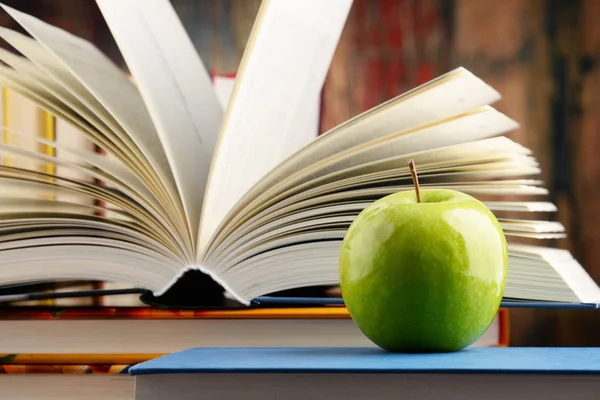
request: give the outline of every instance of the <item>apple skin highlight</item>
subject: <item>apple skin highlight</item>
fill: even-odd
[[[478,340],[490,326],[497,312],[503,295],[508,270],[508,255],[506,239],[499,223],[491,211],[482,203],[471,196],[454,190],[438,189],[420,190],[421,203],[417,201],[417,189],[393,194],[377,200],[362,211],[351,225],[344,238],[339,259],[340,286],[347,309],[360,330],[376,345],[391,352],[448,352],[463,349]]]

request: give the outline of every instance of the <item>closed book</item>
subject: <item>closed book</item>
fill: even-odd
[[[146,308],[106,307],[91,308],[79,307],[58,308],[54,307],[24,307],[0,309],[0,329],[3,333],[3,339],[0,343],[0,355],[5,357],[20,354],[21,359],[28,354],[79,354],[118,355],[122,358],[132,354],[162,355],[194,347],[283,347],[372,346],[371,342],[360,331],[344,307],[272,308],[228,310],[179,310]],[[508,317],[506,311],[502,308],[486,332],[473,346],[506,346],[508,342]]]
[[[505,348],[472,348],[451,353],[409,354],[391,353],[375,348],[338,348],[220,349],[200,348],[187,350],[139,364],[128,371],[136,378],[135,400],[218,398],[224,400],[243,398],[248,399],[283,398],[291,400],[302,399],[359,399],[380,400],[394,398],[425,399],[520,399],[597,399],[600,391],[600,348],[527,348],[509,347]]]
[[[134,378],[127,373],[129,365],[118,365],[106,364],[102,365],[90,364],[71,365],[49,364],[45,365],[8,365],[0,366],[0,376],[1,398],[6,399],[20,399],[27,400],[31,399],[50,400],[132,400],[134,396]]]

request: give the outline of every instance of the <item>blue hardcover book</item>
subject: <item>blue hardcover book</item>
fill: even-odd
[[[242,397],[249,399],[281,398],[286,399],[385,399],[393,398],[444,399],[503,399],[511,397],[518,399],[562,399],[570,396],[579,399],[597,399],[600,395],[600,348],[470,348],[459,352],[428,354],[396,354],[373,348],[196,348],[155,359],[132,367],[129,372],[136,378],[136,399],[182,399],[203,398],[238,399]]]
[[[254,299],[253,304],[257,306],[309,306],[307,305],[318,306],[335,305],[344,306],[344,299],[340,297],[284,297],[264,296]],[[596,309],[600,308],[600,303],[586,303],[568,302],[546,301],[527,301],[506,299],[500,303],[500,308],[540,308],[563,309]]]

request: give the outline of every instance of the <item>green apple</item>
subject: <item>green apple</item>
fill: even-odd
[[[339,260],[340,285],[343,299],[351,316],[359,328],[373,343],[386,350],[396,352],[444,352],[460,350],[472,344],[482,336],[489,327],[497,312],[503,295],[507,272],[508,257],[505,236],[495,216],[484,204],[471,196],[454,190],[435,189],[419,190],[417,182],[416,189],[396,193],[377,200],[362,211],[352,223],[344,238]]]

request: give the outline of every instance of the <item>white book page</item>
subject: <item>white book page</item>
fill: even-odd
[[[299,193],[293,196],[282,199],[252,216],[245,224],[237,226],[224,240],[242,236],[252,230],[252,224],[264,223],[281,211],[285,213],[295,213],[303,209],[307,209],[340,203],[363,201],[367,198],[374,199],[402,190],[409,190],[413,188],[412,184],[407,184],[402,187],[396,185],[384,187],[354,189],[340,192],[336,191],[323,193],[320,187]],[[506,185],[498,183],[492,183],[484,185],[449,184],[438,183],[434,187],[459,190],[474,196],[537,195],[547,195],[547,189],[525,184],[514,184]],[[214,248],[210,255],[209,260],[213,257]],[[216,243],[220,246],[225,241]]]
[[[213,254],[218,254],[219,256],[210,260],[218,260],[225,255],[229,254],[229,248],[236,248],[240,243],[276,228],[284,226],[293,221],[305,220],[337,215],[358,215],[371,201],[344,202],[343,200],[334,203],[315,205],[309,200],[294,202],[281,209],[270,211],[256,217],[238,229],[216,248]],[[542,212],[555,211],[556,207],[552,203],[542,202],[492,202],[484,201],[483,203],[493,212],[511,211],[530,212]]]
[[[19,71],[18,78],[12,74],[7,75],[31,90],[36,85],[38,94],[41,88],[46,88],[42,90],[52,97],[52,101],[48,100],[48,95],[44,96],[46,100],[56,108],[61,109],[61,114],[55,114],[62,117],[66,114],[74,116],[70,119],[85,120],[106,138],[97,137],[101,142],[100,146],[107,151],[116,152],[133,169],[141,167],[149,174],[156,178],[156,173],[121,125],[99,101],[62,62],[36,40],[17,32],[0,27],[0,36],[31,61],[40,69],[40,73],[31,75],[32,68],[22,68],[26,64],[11,56],[6,62],[14,68]],[[34,77],[45,74],[45,79],[41,82],[52,82],[49,87],[39,81]],[[178,193],[173,189],[172,197],[178,199]],[[82,63],[78,68],[87,68]],[[176,217],[181,218],[182,210]],[[119,70],[118,75],[124,75]],[[65,103],[62,107],[60,100]],[[7,59],[5,52],[3,58]],[[79,62],[75,57],[75,63]]]
[[[356,146],[382,138],[388,135],[433,123],[459,115],[489,104],[499,99],[499,94],[481,80],[462,68],[458,68],[374,108],[363,113],[325,133],[281,164],[251,190],[251,194],[259,193],[284,179],[291,174],[310,166],[314,163]]]
[[[235,77],[221,76],[214,76],[212,82],[213,87],[216,95],[223,110],[227,109],[234,88],[235,82]]]
[[[35,142],[24,140],[18,135],[13,134],[11,129],[28,132],[31,136],[42,137],[44,134],[44,118],[40,108],[32,101],[28,98],[13,90],[7,90],[6,97],[8,103],[5,108],[6,114],[4,115],[5,119],[8,123],[4,126],[2,138],[0,142],[14,146],[21,149],[37,153],[40,153],[40,149]],[[42,164],[36,160],[16,154],[3,157],[3,163],[12,167],[36,170],[42,169]]]
[[[8,29],[0,27],[0,36],[7,42],[37,66],[41,71],[47,75],[47,79],[53,80],[61,86],[69,93],[87,107],[111,129],[115,131],[122,129],[118,123],[102,105],[71,72],[67,69],[65,65],[38,41],[18,32]],[[7,62],[10,66],[12,63]]]
[[[312,108],[307,108],[306,116],[295,122],[294,126],[296,126],[298,131],[296,135],[288,139],[285,145],[289,147],[291,152],[304,146],[319,135],[320,122],[321,100],[320,93],[316,97]],[[227,76],[217,76],[213,76],[213,86],[219,100],[224,109],[227,109],[229,103],[232,95],[235,83],[235,78]]]
[[[120,189],[127,196],[131,197],[135,202],[136,206],[144,206],[147,210],[152,210],[153,198],[151,192],[146,188],[138,184],[137,180],[128,170],[119,168],[119,164],[108,164],[102,156],[92,153],[86,154],[90,157],[84,160],[91,163],[105,166],[110,171],[117,175],[113,175],[103,170],[97,170],[82,162],[77,163],[47,155],[16,145],[0,144],[0,154],[6,154],[10,156],[19,156],[30,162],[37,162],[41,166],[47,165],[44,163],[55,163],[64,167],[97,179],[109,182]],[[45,141],[41,139],[35,141],[30,138],[23,136],[15,136],[20,138],[22,143],[34,143],[32,144],[44,143],[50,146],[54,147],[54,142],[49,141]],[[123,178],[127,183],[131,183],[131,187],[123,183],[119,178]],[[95,186],[96,190],[101,190],[104,186]],[[70,154],[77,155],[77,152],[74,151]],[[31,168],[35,173],[35,169]]]
[[[82,103],[49,74],[28,59],[17,55],[4,49],[0,49],[0,59],[14,69],[16,74],[27,80],[29,87],[34,86],[38,88],[38,93],[43,88],[46,95],[51,95],[54,100],[53,103],[54,108],[60,108],[62,114],[69,115],[69,121],[73,120],[84,121],[88,123],[105,136],[109,138],[115,137],[106,124],[101,119]],[[0,30],[0,37],[7,38],[9,42],[16,44],[22,51],[24,46],[19,46],[17,43],[10,39],[11,33],[15,34],[17,33],[6,30]],[[39,46],[38,44],[28,39],[29,44]],[[25,51],[31,55],[35,52]]]
[[[0,284],[5,285],[16,283],[60,280],[67,279],[100,280],[100,281],[111,280],[129,283],[133,287],[146,288],[157,293],[164,288],[178,273],[181,268],[181,263],[156,251],[131,243],[120,241],[95,239],[93,244],[78,243],[72,244],[59,242],[54,245],[37,246],[33,245],[17,249],[0,251],[0,263],[3,267],[3,272],[0,278]]]
[[[89,160],[90,157],[113,158],[127,167],[126,172],[130,174],[134,173],[151,192],[151,196],[159,205],[157,209],[165,208],[163,212],[171,216],[174,221],[180,222],[181,216],[155,181],[151,179],[141,169],[141,165],[136,160],[131,158],[131,154],[123,152],[124,146],[113,133],[104,128],[104,132],[97,132],[80,117],[80,107],[66,105],[53,95],[54,91],[43,87],[34,77],[27,72],[19,72],[6,67],[0,67],[0,84],[18,91],[35,102],[41,107],[57,117],[56,126],[57,131],[61,122],[68,122],[61,125],[72,133],[67,139],[74,143],[82,140],[93,148],[92,141],[108,151],[105,155],[99,156],[94,153],[80,157],[84,160]],[[28,70],[33,70],[37,68],[27,60],[17,56],[9,56],[9,52],[0,52],[0,59],[9,58],[14,64],[18,64]],[[146,192],[146,187],[142,187],[143,190],[136,189],[139,193]]]
[[[334,240],[320,242],[295,244],[285,246],[284,239],[281,244],[285,247],[274,248],[266,252],[256,251],[254,256],[249,258],[240,257],[242,261],[233,268],[223,273],[223,278],[228,284],[228,289],[233,296],[242,302],[247,304],[254,298],[278,291],[301,286],[330,285],[339,285],[338,266],[339,253],[342,240]],[[544,254],[546,250],[557,250],[529,245],[524,251],[521,245],[509,243],[508,267],[509,271],[504,296],[510,298],[529,300],[571,301],[596,302],[600,301],[600,289],[585,271],[570,255],[567,250],[555,257]],[[522,252],[531,253],[531,258],[526,258]],[[255,276],[260,276],[261,280],[258,284]]]
[[[415,160],[420,173],[424,167],[430,169],[436,166],[453,166],[466,164],[485,163],[502,160],[519,158],[524,164],[529,158],[530,151],[522,146],[503,136],[491,138],[444,147],[431,149],[410,153],[398,152],[393,157],[377,157],[375,161],[357,165],[328,174],[323,174],[303,184],[294,186],[279,195],[288,197],[292,194],[323,186],[333,182],[336,182],[381,174],[399,168],[405,168],[408,172],[408,164],[411,158]],[[532,167],[536,165],[533,161],[529,161]]]
[[[484,107],[477,112],[473,112],[464,116],[441,123],[429,124],[424,129],[402,132],[343,151],[323,160],[317,161],[303,169],[289,174],[287,178],[267,188],[245,207],[243,213],[223,230],[211,245],[219,244],[221,240],[239,228],[241,221],[249,219],[258,212],[297,193],[317,192],[329,186],[335,186],[336,181],[350,179],[355,176],[373,174],[380,170],[396,168],[405,168],[408,176],[408,159],[415,158],[420,174],[425,172],[424,167],[431,168],[431,165],[423,165],[424,162],[430,163],[432,158],[438,160],[445,159],[451,167],[454,161],[465,162],[463,153],[471,155],[470,164],[477,161],[476,154],[480,157],[488,156],[497,151],[496,158],[519,157],[514,152],[525,153],[529,151],[505,138],[498,138],[476,141],[482,137],[497,134],[516,127],[516,123],[490,107]],[[528,160],[523,155],[521,160],[515,160],[515,165],[519,165],[519,172],[530,174],[538,171],[537,168],[526,168]],[[440,148],[429,148],[431,144],[438,144]],[[454,144],[463,140],[468,143]],[[488,159],[486,163],[493,161]]]
[[[97,0],[98,5],[134,77],[167,153],[185,208],[194,238],[197,234],[205,189],[213,153],[222,117],[222,109],[211,85],[210,77],[168,0]]]
[[[338,153],[328,158],[317,161],[303,170],[291,175],[259,196],[256,201],[262,202],[285,190],[319,177],[337,172],[344,169],[374,162],[392,157],[399,154],[406,154],[480,140],[505,133],[517,128],[518,124],[503,114],[488,106],[464,115],[458,118],[432,124],[413,130],[390,135],[380,140],[373,141]]]
[[[211,254],[211,263],[215,260],[220,266],[223,256],[228,257],[235,254],[239,251],[238,247],[254,237],[262,243],[266,241],[266,236],[276,234],[281,229],[290,229],[292,221],[304,219],[306,214],[311,214],[310,224],[321,225],[330,218],[337,217],[358,215],[361,210],[354,204],[349,204],[347,209],[339,209],[334,216],[333,210],[340,206],[340,202],[336,203],[321,202],[321,204],[305,201],[290,202],[291,205],[282,209],[272,209],[264,213],[262,218],[253,221],[238,228],[215,250]],[[535,183],[524,180],[503,180],[496,183],[488,182],[471,182],[467,181],[447,182],[442,180],[438,183],[421,185],[425,188],[436,188],[440,187],[451,188],[460,188],[465,191],[481,190],[493,185],[496,189],[509,188],[514,188]],[[390,192],[404,190],[412,190],[413,186],[409,176],[403,184],[395,184]],[[548,225],[540,222],[539,225],[551,229],[557,229],[558,225]],[[527,221],[518,220],[520,224],[527,224]],[[259,234],[264,236],[257,238]],[[531,222],[532,226],[536,222]],[[517,229],[508,229],[514,231]],[[348,189],[352,189],[351,185]]]
[[[80,216],[85,218],[102,209],[93,205],[93,203],[83,204],[77,202],[54,199],[50,200],[39,198],[11,197],[4,198],[0,204],[0,216],[8,214],[24,214],[28,213],[31,215],[39,214],[41,219],[41,215],[45,213],[54,213],[64,215]],[[0,236],[0,242],[10,242],[14,238],[34,236],[39,237],[49,236],[44,232],[19,232]],[[130,221],[131,219],[123,215],[123,221]]]
[[[59,101],[49,92],[28,76],[17,72],[11,69],[0,66],[0,84],[15,91],[28,98],[40,107],[55,116],[69,122],[101,147],[116,153],[124,160],[130,163],[131,161],[121,149],[115,146],[113,142],[108,141],[106,136],[92,127],[76,112]]]
[[[249,234],[242,237],[226,251],[221,253],[221,257],[217,261],[220,265],[242,255],[245,251],[250,251],[260,245],[285,238],[290,238],[292,243],[296,241],[295,237],[310,232],[320,232],[325,233],[340,229],[342,240],[346,231],[358,213],[358,211],[344,215],[335,215],[325,214],[317,209],[311,211],[317,215],[310,219],[303,218],[292,215],[259,227]],[[498,219],[505,233],[518,232],[541,233],[561,233],[565,231],[562,225],[549,221],[519,220],[508,220]]]
[[[81,101],[94,110],[97,115],[101,116],[107,112],[122,126],[127,135],[123,136],[119,129],[114,129],[117,135],[121,134],[124,143],[133,141],[141,150],[170,192],[173,199],[179,204],[179,194],[173,186],[173,175],[162,144],[138,90],[122,71],[94,46],[90,43],[69,33],[7,6],[2,7],[43,46],[52,57],[44,56],[45,65],[37,64],[41,68],[50,66],[55,78],[59,78],[64,85],[77,91],[73,93]],[[22,37],[14,35],[11,39],[29,47],[32,53],[36,50]],[[93,107],[99,101],[103,107]],[[59,65],[53,68],[52,64]],[[38,58],[43,57],[39,53]]]
[[[55,157],[58,159],[63,159],[70,162],[75,163],[82,160],[59,147],[66,146],[77,148],[91,153],[95,151],[94,143],[71,124],[60,118],[55,118],[55,141],[58,148],[54,148]],[[94,182],[93,178],[88,175],[79,171],[75,171],[63,165],[57,165],[55,168],[55,173],[60,176],[67,178],[90,183]],[[56,199],[81,204],[94,205],[94,202],[81,196],[72,195],[68,196],[60,196]]]
[[[92,187],[80,185],[76,182],[68,182],[59,177],[55,178],[56,183],[50,183],[46,181],[40,181],[33,177],[21,173],[16,180],[14,174],[7,174],[0,172],[0,185],[4,191],[3,196],[7,199],[3,204],[7,203],[9,198],[24,199],[45,199],[53,197],[73,195],[90,200],[101,200],[107,203],[109,208],[116,206],[123,211],[110,212],[111,217],[100,217],[106,220],[121,220],[125,217],[135,220],[135,228],[148,237],[164,243],[173,251],[173,255],[177,258],[181,257],[181,244],[177,242],[173,235],[166,230],[163,230],[166,225],[162,220],[154,218],[138,204],[131,201],[126,197],[122,197],[118,192],[110,191],[102,186]],[[86,220],[78,219],[74,225],[81,226]],[[0,226],[7,217],[0,212]],[[22,215],[19,219],[19,223],[26,221],[27,217]]]
[[[458,68],[364,113],[321,135],[315,140],[278,165],[248,191],[236,205],[219,230],[205,251],[210,252],[214,241],[220,241],[223,232],[236,224],[238,220],[245,218],[249,209],[260,203],[259,198],[265,193],[285,184],[290,177],[303,173],[316,163],[329,157],[334,158],[336,154],[392,134],[448,119],[494,102],[500,98],[500,94],[484,82],[463,68]],[[431,143],[432,147],[436,147],[437,143]]]
[[[218,149],[215,153],[201,222],[199,250],[202,251],[217,227],[234,205],[256,182],[285,158],[295,151],[305,141],[293,139],[305,135],[305,125],[297,123],[312,115],[314,102],[318,97],[351,5],[351,0],[267,0],[262,5],[239,70],[232,98],[219,137]]]
[[[31,68],[20,68],[20,72],[5,67],[0,69],[0,79],[2,83],[14,88],[38,103],[42,107],[54,115],[73,123],[110,154],[115,154],[132,171],[136,173],[139,177],[143,177],[146,184],[153,192],[164,193],[155,171],[150,168],[148,163],[119,124],[104,107],[56,57],[35,40],[17,32],[6,29],[0,28],[0,36],[22,53],[36,65]],[[175,205],[180,204],[177,193],[174,188],[170,195],[176,201],[162,200],[168,210],[168,214],[178,227],[179,235],[185,238],[187,234],[187,229],[183,224],[181,207],[175,209]],[[57,92],[44,88],[35,78],[36,74],[28,75],[36,66],[42,71],[36,75],[46,74],[46,81],[55,81],[54,87],[63,88]],[[98,123],[91,122],[101,130],[97,131],[82,118],[96,114]],[[75,99],[75,103],[63,103],[56,97],[60,92]],[[18,56],[7,58],[7,53],[2,54],[13,64],[23,67],[27,64],[18,60]],[[188,239],[187,249],[191,249],[191,240]],[[86,113],[85,109],[91,110],[94,114]]]
[[[317,209],[309,211],[313,213],[313,218],[308,219],[293,215],[259,227],[249,234],[244,236],[224,252],[216,261],[219,265],[226,265],[237,257],[248,258],[247,252],[252,252],[264,245],[282,240],[288,240],[292,244],[298,241],[297,237],[310,233],[322,233],[329,236],[333,232],[339,232],[339,239],[343,239],[346,231],[358,213],[349,213],[345,215],[332,215],[328,213],[321,212]],[[517,234],[521,232],[536,233],[563,233],[564,229],[561,224],[549,221],[519,220],[510,220],[498,219],[506,235]]]

